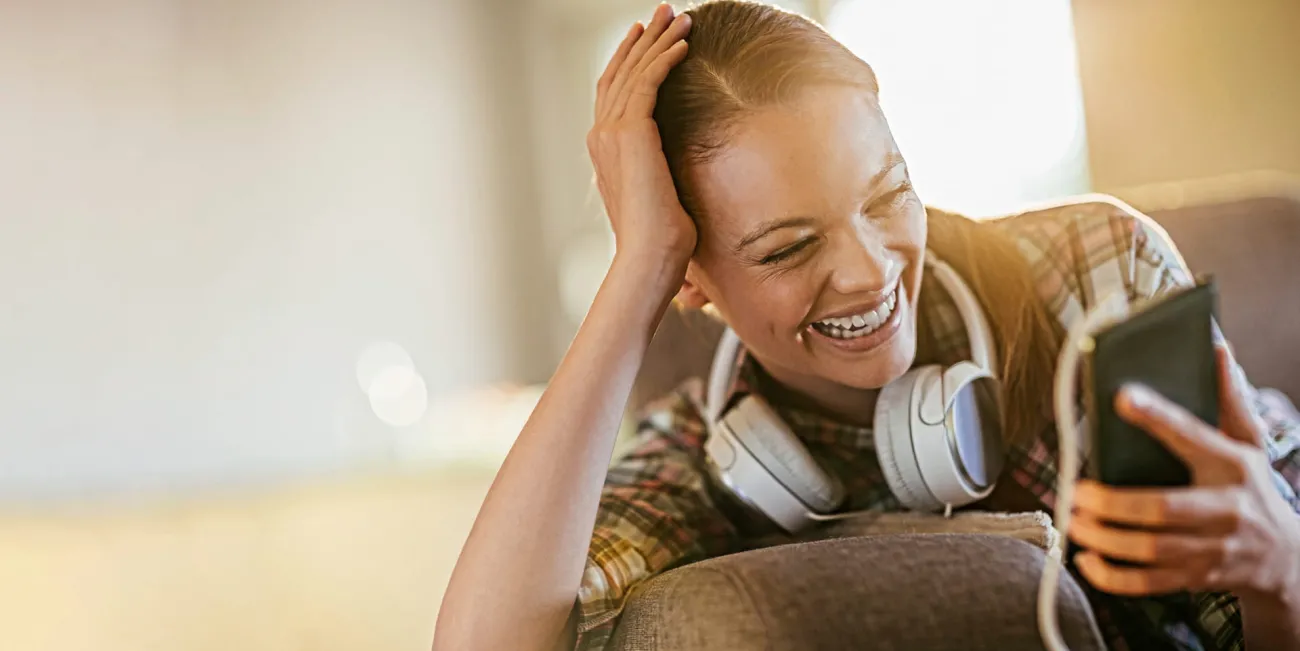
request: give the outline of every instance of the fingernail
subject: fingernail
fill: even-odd
[[[1144,410],[1150,406],[1153,400],[1152,391],[1144,385],[1135,383],[1130,383],[1123,386],[1121,390],[1125,398],[1133,408]]]
[[[1233,365],[1233,376],[1238,390],[1243,392],[1248,391],[1249,381],[1242,366],[1234,362]]]

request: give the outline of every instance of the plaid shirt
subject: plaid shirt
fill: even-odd
[[[579,597],[579,649],[604,649],[627,597],[636,585],[670,568],[764,544],[747,535],[710,487],[701,449],[707,432],[701,414],[702,383],[696,378],[651,407],[639,427],[634,450],[611,466],[603,492]],[[1093,201],[1022,214],[996,222],[1018,245],[1035,277],[1041,300],[1065,329],[1096,303],[1121,290],[1134,302],[1192,285],[1191,274],[1158,225],[1128,207],[1107,201]],[[1122,599],[1086,588],[1105,637],[1113,648],[1243,649],[1240,609],[1230,594],[1192,594],[1178,598]],[[841,477],[848,494],[846,509],[900,510],[901,506],[889,490],[876,458],[871,429],[839,423],[822,415],[778,407],[783,417],[826,471]],[[1055,428],[1009,450],[1002,481],[1012,480],[1050,509],[1055,502],[1056,434]],[[1300,426],[1256,399],[1257,411],[1271,429],[1268,452],[1275,469],[1278,488],[1294,508],[1300,484]],[[934,294],[917,308],[938,340],[942,359],[966,360],[968,344],[960,317],[945,290],[926,273],[923,293]],[[755,385],[753,363],[745,359],[734,392]]]

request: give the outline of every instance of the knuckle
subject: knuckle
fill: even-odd
[[[650,74],[644,74],[639,77],[636,87],[637,92],[644,94],[654,94],[657,89],[658,85],[657,81]]]
[[[1149,517],[1154,521],[1163,523],[1171,519],[1176,512],[1176,507],[1170,496],[1163,495],[1150,501],[1147,507]]]
[[[1251,465],[1250,460],[1240,455],[1233,455],[1228,458],[1227,468],[1229,472],[1228,479],[1234,483],[1243,484],[1248,479]]]
[[[1137,540],[1133,546],[1139,560],[1145,562],[1152,562],[1162,557],[1167,550],[1159,537],[1153,534],[1144,532],[1136,535]]]
[[[1245,517],[1239,509],[1233,509],[1231,512],[1225,515],[1223,525],[1226,530],[1231,533],[1237,533],[1243,530],[1246,525]]]
[[[1213,566],[1208,564],[1199,564],[1188,570],[1186,574],[1186,588],[1192,590],[1199,590],[1208,587],[1212,583]]]
[[[1123,589],[1126,594],[1135,595],[1152,593],[1156,586],[1156,579],[1152,572],[1148,571],[1140,571],[1132,574]]]
[[[1234,537],[1226,537],[1217,540],[1211,544],[1207,560],[1210,562],[1211,566],[1217,566],[1221,565],[1238,554],[1241,548],[1240,542]]]
[[[1240,488],[1231,491],[1228,502],[1230,507],[1228,515],[1229,521],[1234,531],[1242,528],[1247,524],[1248,516],[1252,506],[1252,500],[1247,490]]]

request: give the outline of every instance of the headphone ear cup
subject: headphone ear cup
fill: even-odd
[[[723,416],[723,422],[736,438],[778,482],[814,512],[827,513],[838,507],[844,500],[844,488],[838,480],[824,471],[789,427],[766,401],[755,395],[747,395]]]
[[[917,415],[926,384],[940,381],[941,368],[936,366],[924,366],[912,370],[896,380],[883,387],[878,397],[873,424],[873,434],[878,460],[888,485],[903,506],[915,511],[935,511],[943,506],[927,487],[922,475],[913,441],[914,427],[921,424]]]

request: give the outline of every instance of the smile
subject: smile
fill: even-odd
[[[835,339],[855,339],[869,335],[888,323],[897,305],[897,288],[885,301],[877,305],[874,309],[850,316],[829,318],[812,323],[812,327],[822,334]]]

